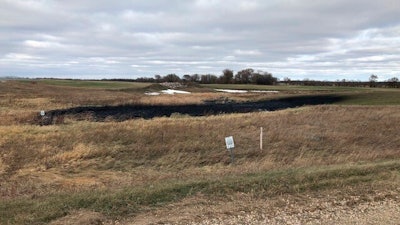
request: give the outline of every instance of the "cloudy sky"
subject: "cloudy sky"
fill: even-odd
[[[371,74],[375,74],[382,80],[400,76],[400,2],[396,0],[241,0],[121,0],[0,0],[0,76],[50,77],[69,78],[121,78],[152,77],[156,74],[164,75],[172,73],[179,75],[199,73],[220,75],[222,70],[228,68],[237,71],[248,68],[270,72],[278,78],[332,80],[342,79],[357,80],[367,80]]]

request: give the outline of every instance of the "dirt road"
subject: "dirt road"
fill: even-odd
[[[397,195],[397,193],[376,193],[359,196],[352,195],[338,198],[337,193],[331,195],[324,193],[317,196],[283,196],[272,199],[256,199],[246,194],[240,194],[227,201],[213,201],[202,198],[195,198],[187,199],[182,202],[169,205],[161,209],[141,214],[131,220],[121,221],[114,224],[175,224],[208,225],[212,224],[221,225],[232,225],[240,224],[257,225],[261,224],[276,225],[288,224],[295,225],[315,225],[319,224],[324,225],[400,225],[400,199]]]
[[[258,212],[251,212],[244,215],[232,216],[229,218],[220,219],[220,218],[201,221],[202,222],[191,223],[192,225],[197,224],[233,224],[257,224],[280,225],[284,224],[297,225],[303,224],[312,225],[383,225],[400,225],[400,207],[398,203],[393,201],[383,201],[381,202],[365,203],[352,207],[344,206],[328,207],[324,209],[316,209],[312,211],[300,208],[298,213],[288,213],[285,211],[281,211],[272,216],[270,215]]]

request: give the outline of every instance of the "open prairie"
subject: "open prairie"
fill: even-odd
[[[0,224],[240,224],[297,224],[364,224],[380,217],[382,224],[395,224],[399,221],[400,165],[400,89],[281,86],[182,86],[177,88],[191,93],[149,95],[168,88],[158,84],[119,82],[40,80],[23,81],[2,81],[0,87]],[[224,139],[228,136],[234,136],[234,164],[225,146]],[[217,88],[251,89],[259,92],[233,93],[215,92]],[[260,150],[260,131],[263,127],[263,146]],[[39,114],[43,109],[45,116]]]

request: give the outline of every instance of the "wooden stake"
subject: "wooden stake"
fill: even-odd
[[[260,130],[260,150],[263,150],[263,127],[261,127]]]

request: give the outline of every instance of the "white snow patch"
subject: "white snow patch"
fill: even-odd
[[[257,93],[279,93],[279,91],[269,91],[257,90],[253,90],[250,92]]]
[[[241,90],[227,89],[215,89],[215,91],[219,92],[234,93],[246,93],[249,91],[245,90]]]
[[[156,92],[146,92],[145,95],[153,96],[157,96],[161,94],[162,93]]]
[[[235,93],[245,93],[249,92],[256,93],[279,93],[279,91],[260,90],[242,90],[226,89],[216,89],[214,90],[218,92]]]
[[[170,89],[166,89],[168,90],[162,90],[161,93],[166,94],[172,94],[170,95],[177,94],[191,94],[190,92],[178,90]]]

